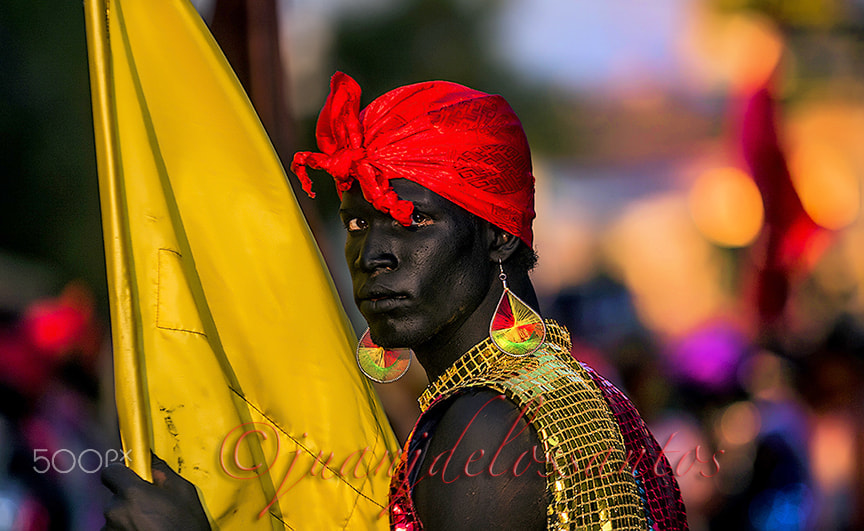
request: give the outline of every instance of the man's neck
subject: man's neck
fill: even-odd
[[[489,336],[490,323],[503,291],[502,283],[496,279],[489,291],[475,311],[458,326],[450,330],[444,330],[433,339],[425,344],[415,347],[414,351],[418,360],[424,368],[430,382],[434,382],[441,375],[466,352]],[[509,289],[527,304],[540,313],[537,296],[528,275],[524,274],[508,280]]]

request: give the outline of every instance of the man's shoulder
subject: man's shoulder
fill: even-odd
[[[513,423],[522,425],[526,424],[522,408],[514,401],[499,390],[485,387],[476,387],[465,390],[450,397],[441,404],[440,419],[435,433],[447,439],[460,438],[467,440],[481,441],[485,439],[494,439],[498,436],[506,435]]]
[[[536,432],[526,420],[523,412],[517,404],[495,389],[475,388],[459,393],[436,405],[439,421],[430,434],[425,434],[431,438],[414,491],[415,504],[424,523],[447,523],[448,528],[502,528],[517,521],[520,529],[544,528],[547,508],[545,454]],[[453,521],[461,524],[453,527]],[[469,498],[472,503],[463,503]]]

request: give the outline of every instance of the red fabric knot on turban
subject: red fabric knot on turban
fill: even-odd
[[[321,153],[305,152],[296,153],[290,167],[301,181],[303,189],[311,197],[315,197],[306,167],[327,171],[335,178],[340,193],[349,190],[355,178],[359,181],[365,197],[375,208],[389,213],[398,221],[406,226],[410,225],[413,206],[410,202],[399,200],[387,181],[380,182],[376,178],[376,173],[367,161],[367,153],[363,146],[363,133],[359,115],[360,87],[351,77],[337,74],[331,78],[331,90],[319,117],[316,130],[316,136]]]
[[[400,199],[389,184],[390,179],[405,178],[423,186],[521,239],[530,247],[533,243],[532,222],[534,218],[534,178],[531,171],[530,150],[520,122],[502,96],[486,94],[455,83],[440,81],[424,82],[397,88],[377,98],[361,112],[359,108],[361,88],[350,76],[338,71],[331,79],[331,89],[317,122],[316,136],[320,153],[302,152],[295,154],[291,167],[310,197],[314,197],[306,167],[327,171],[334,177],[340,196],[357,180],[367,201],[406,226],[411,224],[412,203]]]

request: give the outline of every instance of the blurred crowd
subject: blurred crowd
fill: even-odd
[[[71,282],[55,297],[42,298],[31,301],[19,312],[5,308],[0,319],[0,439],[0,529],[31,530],[96,529],[103,525],[102,504],[108,500],[100,485],[99,473],[107,460],[117,460],[116,426],[111,408],[99,410],[107,405],[104,394],[100,392],[100,378],[111,377],[105,370],[105,319],[96,315],[92,291],[83,283]]]

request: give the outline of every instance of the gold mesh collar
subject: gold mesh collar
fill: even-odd
[[[421,411],[425,412],[436,399],[450,392],[463,386],[480,374],[486,372],[494,365],[500,365],[500,358],[507,355],[501,352],[492,342],[491,338],[487,337],[464,354],[433,382],[429,384],[418,399]],[[547,318],[544,322],[546,329],[546,344],[543,348],[548,348],[549,344],[554,345],[564,352],[569,354],[571,350],[571,341],[569,332],[555,321]],[[509,361],[508,357],[503,360]]]

